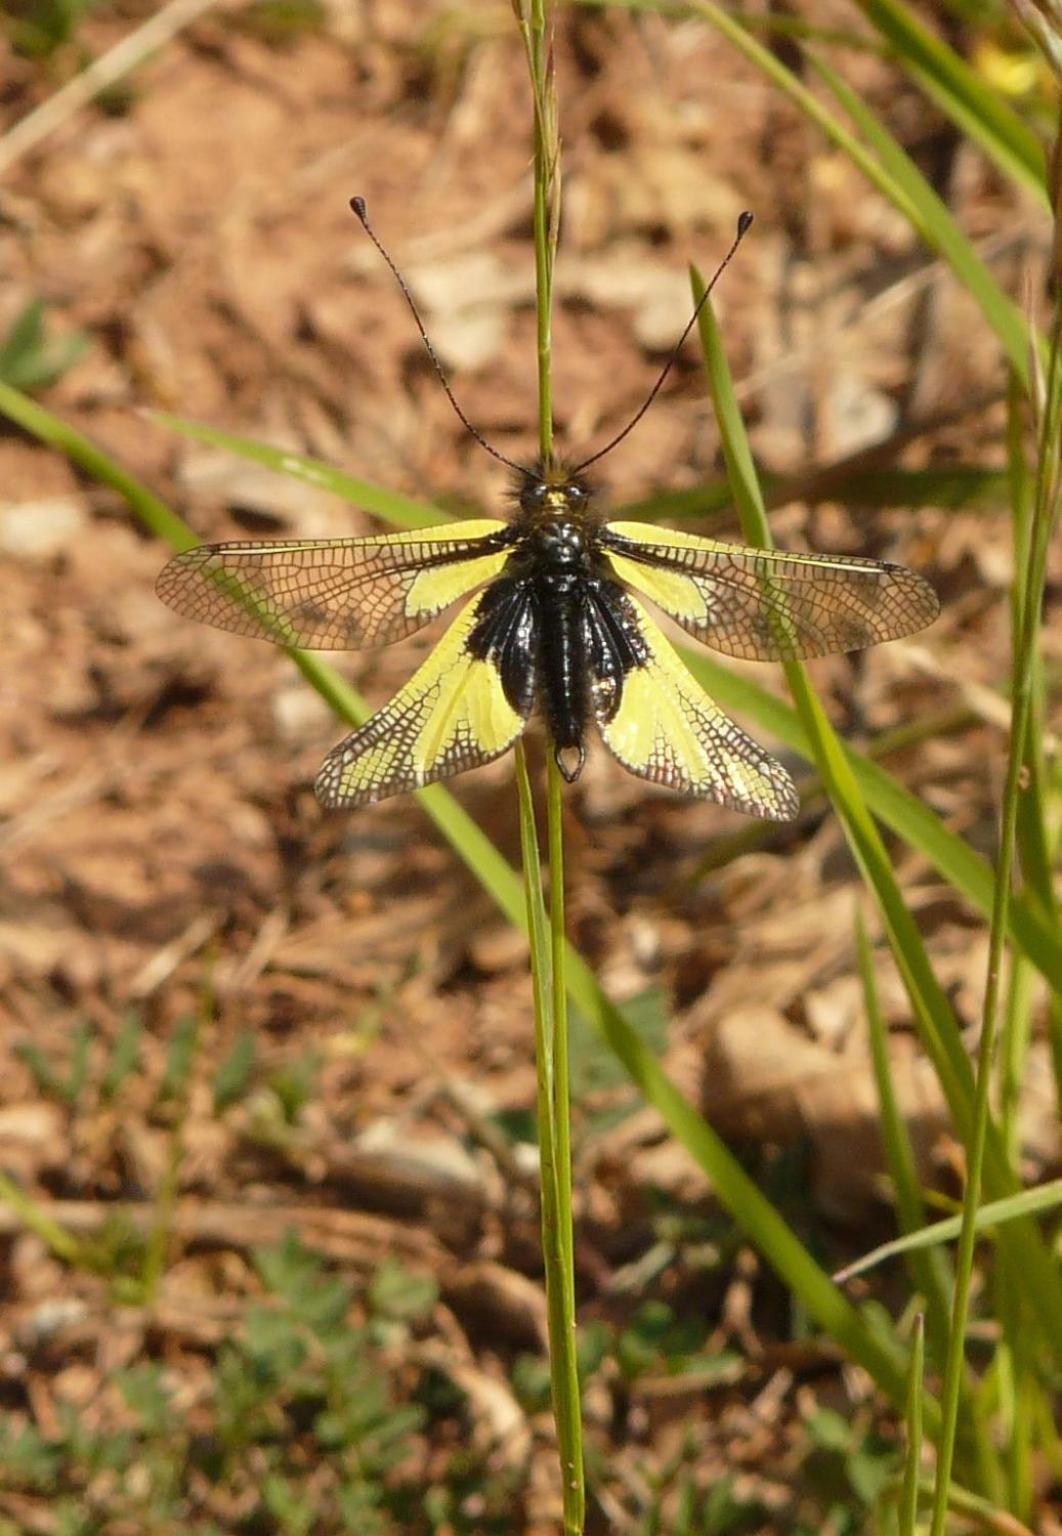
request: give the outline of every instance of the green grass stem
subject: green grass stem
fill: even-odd
[[[861,911],[856,909],[856,956],[862,984],[871,1055],[878,1096],[881,1131],[886,1164],[891,1178],[899,1227],[902,1234],[918,1232],[928,1225],[910,1138],[897,1101],[887,1043],[887,1032],[880,1008],[871,946]],[[906,1257],[913,1285],[925,1300],[928,1316],[928,1329],[937,1359],[943,1361],[946,1349],[951,1276],[938,1251],[908,1250]]]
[[[534,802],[523,745],[517,744],[515,761],[523,869],[534,1000],[538,1126],[541,1188],[541,1224],[546,1291],[552,1397],[562,1475],[564,1536],[581,1536],[585,1514],[580,1395],[576,1353],[570,1167],[562,1169],[564,1157],[571,1159],[566,1126],[559,1123],[558,1066],[565,1086],[568,1074],[557,1053],[567,1039],[558,1038],[553,940],[543,894]],[[551,881],[556,878],[556,868],[551,861]],[[557,898],[551,889],[551,907]]]
[[[78,1238],[52,1219],[43,1205],[25,1192],[14,1179],[0,1169],[0,1201],[12,1209],[26,1228],[36,1234],[54,1256],[63,1262],[75,1266],[86,1264],[85,1248]]]
[[[552,18],[548,0],[513,0],[527,56],[533,103],[533,217],[536,287],[536,327],[540,458],[547,468],[553,458],[552,363],[552,311],[553,265],[559,226],[560,169],[556,87],[551,38]]]
[[[1044,750],[1045,681],[1042,660],[1038,654],[1029,659],[1032,669],[1027,731],[1022,756],[1023,791],[1019,799],[1016,828],[1017,853],[1027,897],[1040,912],[1062,952],[1062,924],[1054,877],[1059,828],[1051,826],[1049,778]],[[1033,564],[1032,538],[1035,521],[1036,486],[1027,459],[1025,444],[1024,399],[1013,377],[1008,391],[1007,454],[1015,569],[1010,594],[1012,656],[1019,654]],[[1000,1117],[1011,1154],[1016,1167],[1017,1109],[1029,1044],[1034,989],[1022,955],[1013,956],[1000,1053]],[[1055,988],[1047,1003],[1047,1029],[1058,1104],[1062,1110],[1062,990]]]
[[[560,774],[547,741],[547,809],[549,872],[549,933],[538,931],[545,919],[533,803],[523,746],[517,746],[517,775],[525,882],[533,882],[535,919],[531,932],[535,1007],[543,1246],[549,1328],[551,1385],[562,1477],[563,1524],[566,1536],[581,1536],[585,1519],[585,1478],[577,1353],[572,1194],[564,878],[563,811]],[[526,49],[533,103],[533,229],[536,279],[536,321],[540,459],[547,469],[553,460],[553,431],[551,361],[553,270],[559,219],[560,172],[557,97],[548,0],[520,0],[515,10]]]
[[[570,1099],[570,1051],[569,1047],[566,918],[565,896],[562,779],[551,751],[547,756],[547,811],[549,862],[553,1040],[552,1044],[553,1078],[552,1113],[554,1118],[558,1196],[570,1332],[575,1328],[575,1284],[572,1203]]]
[[[989,1277],[994,1310],[1002,1325],[989,1376],[997,1394],[999,1427],[1007,1480],[1006,1500],[1009,1509],[1026,1520],[1032,1516],[1037,1405],[1043,1391],[1037,1374],[1035,1346],[1031,1347],[1019,1274],[1003,1254]],[[1056,934],[1059,928],[1050,853],[1052,837],[1049,825],[1043,741],[1044,675],[1039,656],[1033,658],[1032,698],[1022,762],[1026,785],[1017,810],[1016,845],[1022,880]],[[1024,954],[1012,947],[998,1049],[997,1088],[1000,1128],[1006,1152],[1015,1171],[1020,1169],[1020,1110],[1032,1036],[1034,1010],[1039,991],[1037,974]],[[1025,402],[1016,379],[1012,375],[1008,392],[1007,447],[1014,567],[1010,598],[1012,656],[1019,655],[1032,561],[1031,539],[1035,523],[1035,487],[1026,456]],[[1062,1078],[1059,1051],[1060,994],[1052,991],[1047,1000],[1048,1037],[1053,1046],[1056,1092],[1062,1104]]]
[[[919,1476],[923,1439],[923,1419],[922,1415],[925,1325],[923,1315],[916,1316],[913,1336],[905,1420],[907,1442],[903,1483],[899,1513],[899,1536],[916,1536],[919,1492]]]

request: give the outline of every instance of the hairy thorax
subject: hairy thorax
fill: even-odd
[[[530,475],[520,481],[516,489],[517,511],[513,521],[514,549],[522,572],[537,582],[557,580],[557,590],[571,589],[571,578],[592,575],[599,569],[601,559],[597,545],[599,517],[594,508],[591,490],[585,482],[559,467],[551,472]]]

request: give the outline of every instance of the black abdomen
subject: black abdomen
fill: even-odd
[[[555,759],[564,777],[571,783],[578,777],[585,759],[584,739],[588,717],[588,682],[584,619],[587,600],[584,576],[571,572],[557,572],[540,576],[533,582],[540,629],[540,682],[543,706],[553,743]]]

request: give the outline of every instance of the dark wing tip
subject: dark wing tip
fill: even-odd
[[[771,776],[777,793],[777,805],[768,818],[787,822],[795,821],[798,817],[801,809],[801,801],[795,784],[787,770],[780,763],[772,759],[773,772]]]
[[[798,818],[802,806],[795,783],[787,770],[774,756],[767,754],[755,764],[756,771],[763,776],[773,793],[769,796],[759,793],[747,796],[721,796],[721,803],[744,814],[763,820],[783,822],[792,822]]]
[[[318,775],[314,783],[314,791],[316,800],[323,810],[331,812],[354,808],[357,802],[341,795],[336,785]]]
[[[314,781],[315,796],[322,808],[329,811],[352,810],[407,792],[420,786],[407,775],[380,780],[352,791],[344,790],[346,771],[362,752],[372,747],[380,738],[375,728],[379,723],[377,717],[371,717],[333,747],[323,761]]]
[[[327,810],[337,810],[351,807],[358,802],[355,797],[345,796],[341,789],[344,765],[349,755],[347,751],[349,736],[335,746],[329,753],[321,765],[314,782],[314,794],[320,805]]]

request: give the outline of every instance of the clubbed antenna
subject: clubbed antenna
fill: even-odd
[[[603,448],[577,466],[573,473],[579,473],[604,457],[626,438],[646,413],[662,387],[714,287],[733,257],[753,221],[752,213],[744,210],[738,218],[736,237],[695,307],[690,319],[674,347],[661,372],[641,407],[623,429]]]
[[[369,223],[365,201],[361,196],[355,196],[350,201],[350,207],[394,276],[412,314],[420,335],[440,382],[455,413],[467,431],[479,445],[496,459],[522,475],[527,475],[527,469],[509,458],[491,445],[467,417],[455,397],[447,379],[445,372],[428,335],[410,290],[395,263]]]

